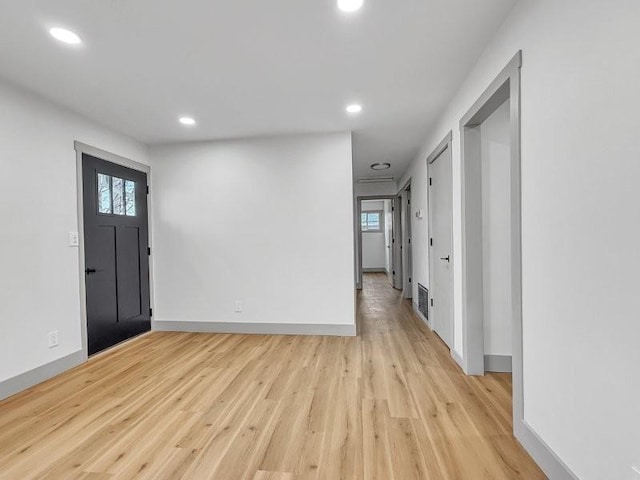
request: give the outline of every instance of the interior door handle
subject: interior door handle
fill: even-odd
[[[449,256],[442,258],[442,257],[439,259],[443,260],[447,260],[445,261],[450,262],[450,255],[447,255]]]
[[[87,268],[86,267],[85,272],[87,275],[94,273],[98,272],[97,271],[96,269],[92,268]]]

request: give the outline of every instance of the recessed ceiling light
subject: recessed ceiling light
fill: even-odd
[[[384,162],[386,163],[375,163],[370,165],[370,169],[378,171],[382,170],[386,170],[390,168],[392,164]]]
[[[363,6],[364,0],[337,0],[338,8],[342,11],[350,13],[359,10]]]
[[[353,104],[346,107],[346,111],[351,114],[356,114],[361,112],[362,110],[362,106],[358,104]]]
[[[184,116],[179,118],[180,123],[187,126],[194,126],[196,123],[195,119],[194,119],[191,117]]]
[[[67,29],[61,28],[55,27],[57,28],[50,28],[49,32],[54,38],[64,43],[73,45],[77,45],[83,42],[82,41],[79,36],[75,33]]]

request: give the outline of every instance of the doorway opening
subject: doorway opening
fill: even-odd
[[[81,267],[82,325],[83,348],[88,356],[97,353],[151,329],[150,248],[149,236],[147,167],[76,142],[79,189],[80,263]]]
[[[394,237],[399,229],[394,217],[395,203],[395,197],[389,196],[369,196],[356,198],[356,211],[356,289],[362,289],[363,283],[363,273],[376,273],[383,274],[393,286],[394,279],[397,274],[396,269],[396,262],[394,258]]]
[[[462,213],[462,333],[463,369],[469,375],[482,375],[487,371],[513,371],[514,428],[521,424],[523,418],[522,361],[521,239],[520,168],[520,84],[521,52],[518,53],[485,91],[460,122],[461,135]]]
[[[391,240],[392,236],[392,208],[390,199],[383,199],[379,200],[363,200],[361,203],[361,215],[360,224],[362,236],[362,269],[363,273],[383,273],[387,275],[390,283],[392,278]]]

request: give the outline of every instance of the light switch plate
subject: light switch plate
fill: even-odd
[[[71,247],[75,247],[79,246],[79,236],[78,232],[69,232],[69,246]]]
[[[59,333],[56,329],[56,331],[53,331],[48,334],[48,344],[49,348],[53,348],[58,346],[59,344]]]
[[[235,305],[235,312],[238,313],[242,312],[243,310],[243,305],[242,301],[238,300],[236,300]]]

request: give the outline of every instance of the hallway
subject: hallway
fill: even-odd
[[[0,403],[0,478],[4,480],[53,479],[149,479],[282,480],[303,479],[334,480],[542,479],[543,475],[511,435],[510,376],[492,374],[482,378],[466,378],[452,360],[445,345],[427,330],[383,274],[366,274],[363,291],[359,295],[359,337],[307,337],[151,332],[64,374]]]
[[[511,374],[489,374],[484,377],[466,377],[454,362],[446,345],[422,323],[413,311],[409,300],[401,300],[399,291],[392,289],[385,274],[365,274],[359,300],[359,325],[364,358],[363,385],[363,413],[366,419],[370,413],[374,427],[369,433],[365,428],[365,440],[370,434],[381,437],[373,444],[377,452],[370,456],[375,460],[369,478],[462,479],[534,479],[546,478],[512,436]]]

